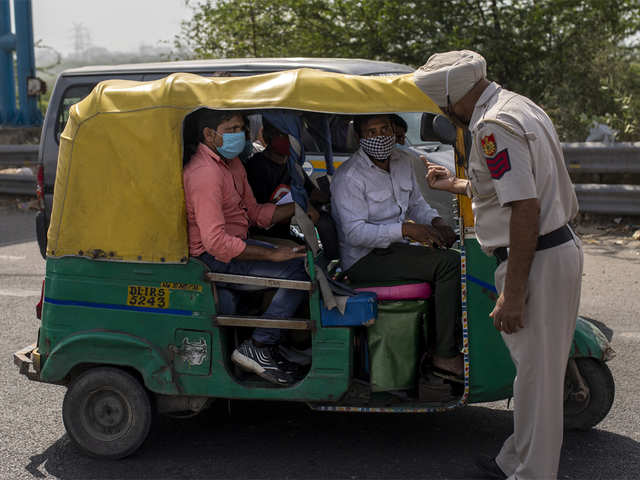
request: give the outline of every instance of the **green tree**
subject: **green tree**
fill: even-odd
[[[418,67],[434,52],[466,48],[478,51],[487,59],[489,76],[507,88],[528,96],[545,108],[553,118],[564,141],[583,141],[593,120],[604,122],[619,131],[619,140],[640,140],[638,121],[635,117],[640,108],[639,50],[640,4],[637,0],[451,0],[416,0],[403,2],[387,0],[188,0],[194,16],[184,23],[175,43],[176,47],[198,58],[221,57],[261,57],[306,56],[366,58],[399,62]]]

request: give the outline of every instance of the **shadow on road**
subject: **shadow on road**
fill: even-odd
[[[479,454],[495,454],[512,428],[511,411],[481,407],[471,407],[440,414],[353,414],[314,412],[299,404],[234,402],[231,416],[214,409],[188,420],[158,419],[147,441],[135,455],[120,461],[107,461],[88,458],[79,454],[65,435],[41,454],[33,456],[25,468],[35,478],[51,475],[61,479],[99,478],[110,479],[237,478],[353,479],[414,478],[474,478],[473,460]],[[560,478],[600,478],[635,479],[640,465],[640,444],[626,437],[604,431],[595,430],[588,432],[570,432],[565,437]]]
[[[36,240],[35,223],[36,212],[30,211],[24,211],[12,209],[0,208],[0,247]]]

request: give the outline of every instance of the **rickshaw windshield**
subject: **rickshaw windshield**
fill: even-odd
[[[181,72],[153,82],[113,80],[99,83],[89,96],[71,108],[69,118],[61,137],[52,215],[48,238],[47,254],[52,257],[79,256],[116,261],[163,263],[182,263],[188,260],[185,205],[182,181],[182,126],[185,116],[199,108],[248,111],[275,109],[313,114],[350,115],[377,113],[439,112],[438,107],[414,83],[412,74],[380,77],[369,77],[331,73],[310,69],[300,69],[255,76],[209,78]]]

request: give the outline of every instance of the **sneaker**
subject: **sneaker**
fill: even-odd
[[[237,347],[232,354],[231,359],[237,365],[244,370],[255,373],[266,380],[277,385],[282,386],[290,385],[294,381],[291,375],[281,369],[272,354],[273,349],[273,345],[267,345],[260,347],[256,346],[251,340],[245,340],[242,344]]]
[[[294,380],[298,380],[302,378],[306,373],[309,369],[308,366],[304,366],[291,361],[283,355],[281,351],[278,346],[274,345],[272,348],[272,356],[279,368],[287,374],[291,376]]]

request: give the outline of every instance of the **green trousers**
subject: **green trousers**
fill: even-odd
[[[365,285],[422,282],[430,282],[434,291],[435,329],[435,355],[448,358],[455,356],[461,352],[456,333],[456,326],[460,320],[460,254],[453,250],[447,250],[397,243],[383,249],[375,249],[355,263],[346,273],[351,282]]]

